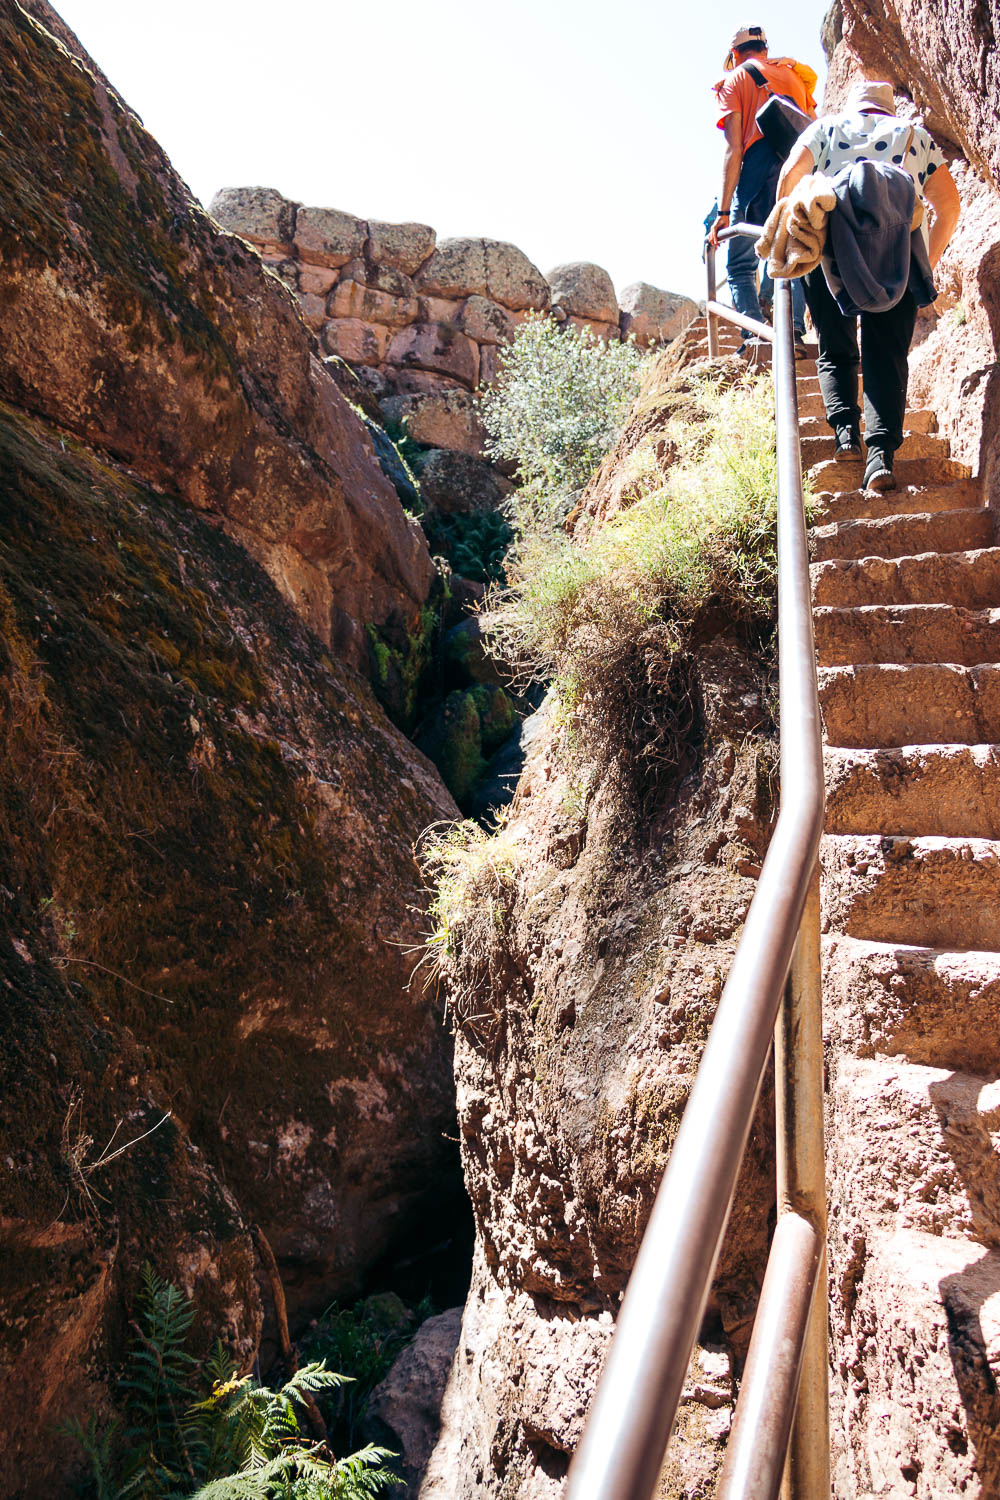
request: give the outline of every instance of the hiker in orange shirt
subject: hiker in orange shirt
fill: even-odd
[[[709,233],[710,242],[718,245],[718,232],[736,221],[763,224],[774,205],[781,160],[766,141],[754,117],[771,92],[787,96],[808,115],[815,117],[816,105],[812,92],[818,77],[813,69],[788,57],[770,58],[765,32],[761,26],[745,26],[735,32],[725,61],[726,75],[715,87],[719,110],[718,127],[726,133],[722,188],[719,198],[719,214]],[[727,272],[734,308],[748,318],[763,321],[757,286],[757,261],[751,237],[739,236],[729,241]],[[804,357],[805,302],[801,286],[793,281],[793,313],[797,357]],[[751,77],[751,70],[764,80],[763,84]]]

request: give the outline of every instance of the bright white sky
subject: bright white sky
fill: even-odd
[[[55,0],[56,8],[169,155],[181,175],[205,205],[220,186],[263,184],[307,204],[336,207],[364,218],[423,221],[446,235],[479,235],[513,241],[545,272],[563,260],[591,260],[608,268],[618,290],[642,279],[671,290],[703,295],[700,261],[701,223],[718,189],[722,135],[715,128],[712,93],[732,31],[740,24],[764,24],[773,54],[790,53],[823,72],[819,31],[827,0],[773,0],[756,12],[742,0],[604,0],[510,0],[485,6],[473,0],[305,0],[285,5],[254,0],[178,0],[155,6],[131,0]]]

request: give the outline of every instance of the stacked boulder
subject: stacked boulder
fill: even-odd
[[[698,314],[695,302],[639,282],[625,290],[619,303],[608,273],[585,261],[559,266],[546,277],[515,245],[484,238],[453,238],[437,242],[435,231],[426,225],[365,221],[337,210],[298,205],[268,187],[225,188],[214,197],[209,210],[222,226],[249,241],[298,296],[304,320],[317,335],[325,352],[347,361],[378,400],[389,423],[405,427],[413,442],[479,456],[484,440],[472,393],[496,378],[498,348],[512,336],[518,324],[533,313],[551,311],[558,321],[591,328],[608,340],[632,336],[644,347],[673,339]]]

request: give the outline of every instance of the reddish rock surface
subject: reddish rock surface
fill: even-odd
[[[434,576],[425,545],[375,461],[367,431],[322,365],[294,298],[245,243],[200,212],[134,115],[12,0],[0,0],[2,170],[0,174],[0,477],[5,521],[0,560],[0,1085],[5,1106],[0,1186],[0,1490],[10,1497],[75,1494],[80,1455],[58,1424],[73,1416],[108,1415],[143,1259],[196,1298],[200,1347],[219,1334],[248,1368],[263,1318],[249,1223],[262,1225],[281,1263],[293,1321],[358,1288],[373,1263],[439,1219],[459,1187],[449,1042],[433,997],[409,982],[425,897],[411,847],[426,823],[457,812],[434,769],[389,723],[349,661],[365,662],[369,622],[412,628]],[[256,193],[239,208],[276,253],[286,250],[290,209],[277,195]]]
[[[153,484],[176,488],[194,507],[217,514],[255,552],[320,636],[358,665],[364,663],[364,625],[399,618],[414,622],[435,576],[423,538],[372,461],[368,435],[317,359],[293,298],[238,239],[221,232],[198,208],[142,126],[98,80],[70,57],[11,0],[2,0],[0,30],[7,80],[0,109],[7,172],[0,193],[0,248],[4,269],[3,339],[0,343],[0,395],[39,413],[120,458]],[[268,196],[268,223],[284,234],[287,213]]]

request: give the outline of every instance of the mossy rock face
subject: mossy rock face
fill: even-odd
[[[483,754],[481,721],[473,691],[452,690],[417,735],[417,743],[438,768],[446,785],[461,808],[465,809],[477,780],[484,770],[486,762]]]
[[[36,412],[128,463],[141,477],[223,517],[270,570],[312,628],[355,666],[365,665],[364,625],[403,617],[412,629],[436,576],[424,538],[374,457],[363,423],[320,362],[293,295],[243,241],[220,231],[195,203],[159,148],[121,101],[15,4],[0,5],[0,52],[5,66],[0,98],[0,397]]]
[[[487,757],[493,754],[512,734],[520,722],[520,716],[512,699],[503,688],[479,684],[471,690],[471,696],[476,706],[480,723],[482,750]]]
[[[245,1221],[260,1222],[286,1271],[293,1315],[335,1295],[356,1295],[362,1275],[457,1176],[448,1041],[431,997],[407,987],[425,899],[411,847],[424,826],[457,811],[426,763],[387,721],[362,680],[332,662],[246,551],[187,507],[158,495],[43,424],[0,406],[0,975],[8,1024],[0,1030],[0,1089],[6,1102],[4,1212],[0,1277],[0,1361],[11,1368],[13,1399],[0,1417],[0,1490],[61,1494],[66,1457],[36,1420],[43,1399],[55,1422],[92,1400],[84,1368],[114,1357],[122,1300],[143,1257],[212,1303],[211,1321],[244,1350],[253,1346],[259,1315]],[[87,1171],[106,1142],[130,1143],[170,1111],[170,1119],[108,1166]]]

